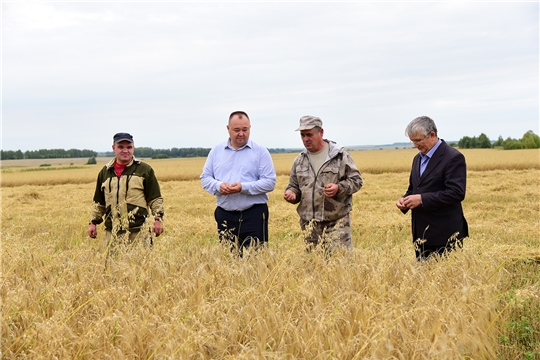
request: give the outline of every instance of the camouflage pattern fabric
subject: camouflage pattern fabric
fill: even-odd
[[[319,247],[325,252],[332,252],[340,248],[352,249],[352,232],[350,222],[350,215],[348,214],[339,220],[322,222],[316,220],[312,220],[308,222],[300,221],[300,224],[304,234],[307,250],[311,251]]]
[[[285,190],[291,190],[296,194],[297,212],[300,216],[301,222],[305,224],[313,219],[321,223],[334,222],[348,215],[352,208],[352,195],[362,187],[363,181],[361,174],[350,154],[334,142],[325,140],[329,145],[328,158],[316,175],[311,165],[306,149],[296,157],[291,169],[289,183]],[[330,183],[336,183],[339,187],[339,192],[331,199],[324,196],[324,187]]]

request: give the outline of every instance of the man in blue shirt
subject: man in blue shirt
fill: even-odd
[[[238,250],[240,257],[244,249],[252,245],[265,245],[268,241],[268,221],[269,213],[267,204],[268,198],[267,193],[273,191],[276,183],[276,175],[271,156],[268,150],[249,139],[251,126],[249,116],[244,111],[235,111],[229,117],[227,128],[229,135],[229,139],[213,148],[209,153],[200,178],[202,186],[209,193],[216,196],[216,209],[214,214],[217,224],[220,241],[230,241],[232,250]]]
[[[436,125],[432,119],[426,116],[421,116],[411,121],[406,129],[406,133],[415,147],[420,151],[413,160],[408,189],[403,196],[396,201],[396,206],[404,213],[412,210],[412,235],[417,259],[422,260],[436,254],[441,255],[462,246],[463,239],[468,236],[468,225],[463,213],[462,204],[466,191],[466,164],[464,156],[459,151],[448,145],[443,140],[438,138]]]

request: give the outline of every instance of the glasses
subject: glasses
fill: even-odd
[[[413,144],[417,144],[421,142],[425,139],[429,137],[431,134],[431,132],[430,132],[421,139],[417,140],[412,140],[411,138],[410,142]]]

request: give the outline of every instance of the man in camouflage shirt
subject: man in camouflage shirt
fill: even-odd
[[[92,238],[97,238],[97,225],[105,222],[106,238],[107,244],[118,243],[132,244],[144,227],[144,225],[151,212],[154,217],[151,228],[152,232],[158,237],[163,231],[162,221],[164,213],[163,200],[158,182],[151,166],[139,160],[134,157],[134,144],[133,137],[127,133],[118,133],[114,135],[112,148],[116,157],[103,167],[98,176],[93,200],[95,205],[91,215],[91,220],[88,227],[88,235]],[[142,241],[148,245],[152,245],[152,233],[144,230],[141,235]]]
[[[324,132],[321,119],[313,116],[303,116],[300,120],[300,127],[295,131],[300,131],[301,137],[306,150],[302,151],[295,159],[291,169],[289,183],[285,190],[284,199],[292,204],[298,204],[297,211],[300,217],[300,225],[305,235],[305,239],[308,251],[320,244],[324,251],[331,251],[338,247],[352,248],[352,234],[350,224],[350,212],[352,208],[352,195],[362,187],[363,181],[361,174],[351,156],[345,149],[334,142],[323,138]]]

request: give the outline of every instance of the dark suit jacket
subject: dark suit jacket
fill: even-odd
[[[456,239],[462,239],[468,236],[468,225],[463,213],[461,202],[464,200],[466,191],[466,165],[464,156],[457,150],[447,145],[443,140],[433,155],[424,173],[420,177],[420,154],[416,155],[413,161],[408,190],[404,196],[415,194],[421,194],[422,200],[422,206],[412,210],[412,233],[413,241],[420,239],[426,239],[425,246],[445,246],[452,237],[457,233]],[[406,213],[407,209],[402,211]]]

